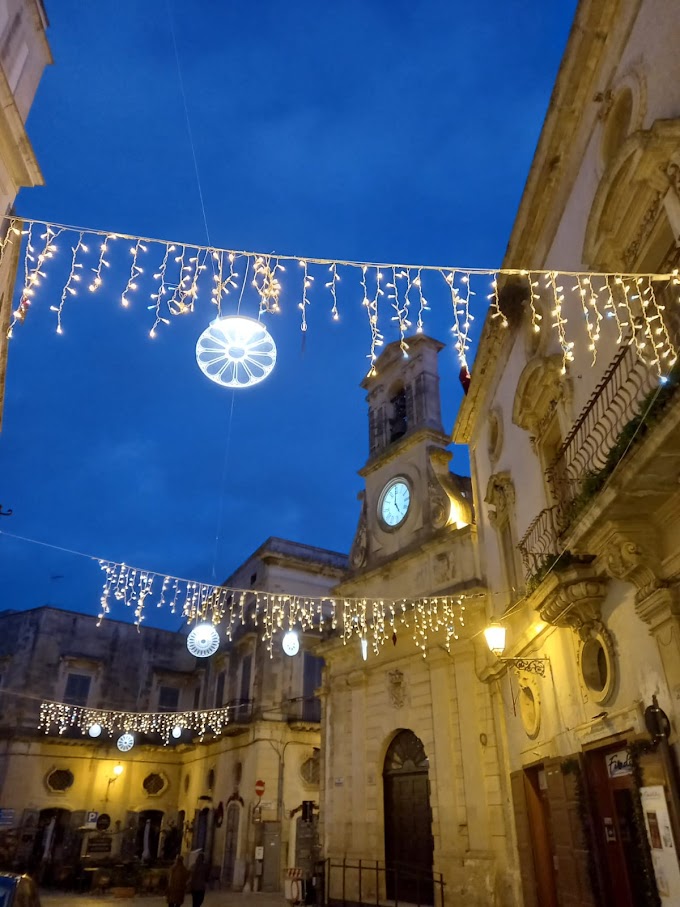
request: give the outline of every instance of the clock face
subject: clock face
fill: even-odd
[[[410,488],[404,478],[392,479],[385,487],[380,498],[379,514],[385,524],[391,528],[397,527],[405,520],[410,506]]]

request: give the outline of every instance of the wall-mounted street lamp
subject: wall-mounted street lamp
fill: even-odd
[[[118,763],[113,769],[113,776],[108,779],[107,785],[107,789],[105,798],[105,802],[108,802],[110,790],[111,785],[120,777],[124,770],[122,764]]]
[[[485,629],[484,634],[488,647],[500,662],[510,665],[519,671],[523,671],[545,677],[546,664],[550,660],[546,657],[518,658],[503,658],[506,644],[506,629],[500,623],[493,623]]]

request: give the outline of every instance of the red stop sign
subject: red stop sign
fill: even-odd
[[[255,792],[258,797],[260,797],[264,794],[265,790],[265,782],[262,780],[257,780],[255,784]]]

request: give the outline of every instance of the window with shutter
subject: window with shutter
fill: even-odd
[[[91,676],[83,674],[73,673],[68,673],[63,699],[65,703],[76,706],[86,706],[90,690],[91,682]]]

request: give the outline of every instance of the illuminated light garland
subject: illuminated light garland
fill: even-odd
[[[155,573],[115,562],[98,560],[105,577],[101,598],[100,623],[110,612],[112,599],[132,609],[138,626],[143,622],[147,599],[155,599],[157,607],[169,607],[172,613],[181,612],[188,622],[223,627],[227,641],[231,641],[239,628],[247,625],[261,630],[261,638],[273,658],[274,638],[296,630],[325,633],[338,630],[345,646],[354,635],[370,639],[372,650],[376,655],[398,630],[405,628],[410,631],[415,644],[425,658],[429,633],[443,631],[447,650],[465,625],[465,600],[482,597],[482,593],[423,597],[414,599],[389,599],[326,597],[313,597],[291,593],[239,589],[203,583]]]
[[[309,306],[327,300],[332,321],[339,320],[338,287],[342,276],[356,279],[366,311],[370,335],[369,374],[373,375],[380,348],[385,340],[379,303],[386,290],[403,355],[409,355],[405,338],[415,289],[419,306],[415,333],[423,333],[429,297],[445,288],[451,296],[453,344],[462,365],[467,366],[473,297],[480,293],[472,287],[490,279],[491,287],[487,295],[492,318],[501,328],[509,326],[501,301],[501,277],[517,277],[527,282],[527,301],[534,332],[541,330],[541,309],[552,312],[550,326],[562,350],[564,371],[574,357],[574,341],[565,313],[565,279],[584,325],[588,350],[596,357],[603,319],[615,317],[622,342],[634,343],[637,353],[661,376],[667,374],[677,358],[653,284],[668,282],[680,293],[679,271],[665,274],[604,274],[550,270],[453,268],[430,265],[362,262],[280,255],[225,249],[68,226],[13,217],[0,251],[0,256],[11,244],[24,243],[24,285],[8,331],[9,337],[41,293],[48,275],[54,275],[48,296],[61,302],[50,307],[57,313],[57,332],[62,333],[65,301],[78,293],[78,278],[89,270],[92,275],[89,290],[101,293],[112,275],[126,272],[115,294],[126,308],[137,298],[151,298],[152,325],[149,333],[152,338],[175,317],[193,312],[203,298],[213,303],[220,318],[226,295],[253,287],[258,301],[258,317],[283,311],[286,295],[300,313],[300,330],[307,332]],[[64,239],[70,239],[70,268],[54,265]],[[133,258],[129,268],[123,250]],[[296,268],[287,270],[288,262],[298,263]],[[125,267],[115,267],[119,256]]]
[[[93,736],[90,729],[99,727],[99,738],[104,732],[111,737],[116,736],[118,742],[125,736],[124,747],[130,742],[126,735],[132,738],[132,745],[136,743],[134,735],[159,735],[167,746],[171,739],[179,739],[183,730],[191,731],[201,739],[208,733],[219,735],[228,726],[232,711],[240,706],[226,706],[214,709],[173,712],[138,712],[97,709],[51,701],[42,701],[40,710],[38,727],[47,735],[54,727],[61,736],[73,727],[85,735]],[[179,736],[175,731],[179,728]]]

